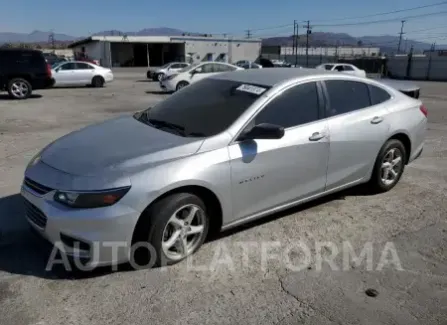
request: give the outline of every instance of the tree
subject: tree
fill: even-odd
[[[363,42],[360,40],[357,41],[357,46],[359,47],[363,46]]]

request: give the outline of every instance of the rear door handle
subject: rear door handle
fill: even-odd
[[[312,134],[309,138],[310,141],[318,141],[325,137],[325,134],[324,133],[316,132]]]
[[[383,117],[375,116],[377,117],[374,117],[371,121],[372,124],[378,124],[382,122],[383,121]]]

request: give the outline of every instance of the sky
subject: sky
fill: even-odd
[[[347,33],[353,36],[378,35],[397,35],[401,27],[400,19],[404,17],[436,12],[440,15],[409,19],[405,24],[406,38],[430,42],[447,38],[447,4],[434,7],[388,15],[381,15],[369,18],[343,20],[339,19],[369,15],[437,3],[442,0],[380,0],[370,1],[348,0],[341,1],[317,0],[306,1],[290,0],[242,0],[210,1],[199,0],[181,1],[177,0],[163,1],[137,0],[129,1],[107,0],[78,0],[67,3],[53,0],[0,0],[0,7],[8,10],[0,10],[0,32],[11,32],[28,33],[34,30],[49,31],[76,36],[87,36],[96,32],[106,30],[137,31],[144,28],[159,27],[175,28],[190,32],[242,35],[247,29],[251,29],[253,37],[264,37],[288,35],[293,34],[293,20],[300,22],[300,33],[305,20],[310,20],[314,31]],[[326,24],[335,24],[374,21],[383,19],[396,19],[391,22],[351,26],[320,26]],[[418,30],[432,28],[429,32]]]

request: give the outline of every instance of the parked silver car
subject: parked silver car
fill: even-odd
[[[394,187],[402,175],[405,165],[417,158],[423,149],[427,111],[420,101],[409,97],[392,88],[373,80],[315,69],[294,69],[272,68],[239,71],[215,75],[185,88],[145,111],[90,126],[65,136],[47,146],[28,164],[22,189],[26,204],[27,219],[34,228],[53,243],[62,242],[66,254],[87,258],[92,265],[127,262],[132,258],[132,244],[149,242],[156,264],[173,264],[195,252],[202,244],[209,232],[226,229],[352,186],[367,183],[372,192],[385,192]],[[115,254],[109,244],[124,243]],[[74,249],[74,243],[79,243],[79,249]]]
[[[191,64],[184,62],[170,62],[160,67],[150,68],[147,72],[147,78],[156,81],[161,81],[166,75],[177,72],[185,68]]]

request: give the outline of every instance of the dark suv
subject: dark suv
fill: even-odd
[[[41,51],[25,49],[0,49],[0,91],[7,91],[12,98],[17,99],[25,99],[29,97],[33,90],[48,88],[54,84],[51,74],[51,68],[47,63]]]

